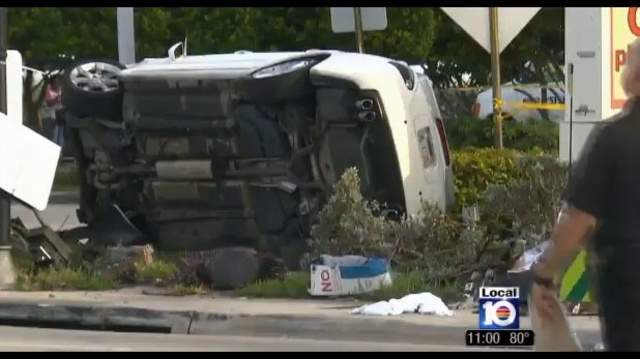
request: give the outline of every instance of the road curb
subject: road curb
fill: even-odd
[[[48,328],[101,330],[203,335],[252,335],[266,337],[289,337],[314,339],[379,341],[401,343],[422,344],[429,342],[459,345],[463,339],[464,329],[459,327],[428,326],[398,321],[389,321],[378,318],[357,317],[337,318],[314,316],[259,314],[232,314],[191,311],[175,311],[157,310],[128,307],[114,307],[101,305],[59,304],[6,302],[0,304],[0,325]]]
[[[188,311],[182,312],[160,311],[138,308],[93,306],[87,305],[4,303],[0,303],[0,325],[6,325],[50,328],[83,329],[146,332],[175,333],[187,334],[194,314]]]

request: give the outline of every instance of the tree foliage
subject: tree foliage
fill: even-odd
[[[168,48],[173,44],[187,37],[189,52],[195,54],[229,52],[242,49],[256,51],[283,51],[304,50],[312,48],[354,50],[354,34],[335,34],[331,32],[329,7],[251,7],[238,8],[226,7],[192,7],[174,8],[146,7],[135,9],[136,52],[138,60],[147,57],[164,57]],[[27,60],[37,62],[53,58],[62,53],[79,57],[104,57],[115,58],[117,54],[116,8],[11,8],[9,14],[10,31],[9,36],[10,46],[21,51]],[[387,30],[365,33],[366,52],[404,59],[423,59],[427,57],[434,39],[435,26],[432,8],[388,8],[389,26]]]
[[[501,54],[501,76],[504,83],[514,79],[521,82],[548,82],[551,78],[562,81],[563,77],[560,65],[564,60],[564,8],[545,7],[540,10],[504,50]],[[427,61],[429,69],[428,73],[436,86],[443,88],[463,86],[483,86],[489,84],[491,80],[490,76],[491,70],[489,54],[478,44],[458,25],[441,10],[437,8],[434,12],[436,38]],[[537,71],[530,71],[524,67],[529,60]]]
[[[335,34],[331,31],[329,7],[187,7],[178,8],[144,7],[135,9],[136,52],[138,60],[148,57],[165,57],[167,49],[173,44],[187,37],[189,53],[196,54],[230,52],[239,50],[264,51],[281,51],[304,50],[313,48],[355,51],[354,34]],[[490,57],[483,49],[439,8],[424,8],[388,7],[388,29],[365,33],[365,48],[366,52],[404,60],[411,63],[427,62],[428,73],[437,87],[482,86],[490,83]],[[9,13],[9,42],[11,47],[20,50],[28,62],[34,64],[49,61],[62,53],[79,57],[117,58],[116,8],[33,7],[29,8],[10,8]],[[562,79],[561,65],[564,55],[564,8],[543,8],[501,54],[502,78],[506,81],[511,80],[545,82],[551,79]],[[524,64],[529,61],[537,71],[526,70]],[[541,69],[549,70],[546,76]]]

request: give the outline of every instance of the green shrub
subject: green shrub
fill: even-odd
[[[393,269],[403,273],[421,272],[431,287],[441,287],[468,277],[473,271],[498,266],[510,266],[510,260],[526,248],[547,239],[559,208],[561,193],[566,183],[566,168],[553,157],[518,153],[512,150],[468,149],[454,154],[454,170],[459,202],[462,206],[477,204],[480,216],[478,223],[465,223],[459,212],[445,213],[429,203],[423,203],[421,212],[409,218],[390,220],[377,214],[377,205],[363,198],[359,191],[359,179],[356,169],[347,170],[336,185],[336,190],[320,214],[319,220],[312,230],[312,242],[313,254],[352,255],[381,255],[391,259]]]
[[[560,208],[562,191],[566,188],[568,168],[554,158],[546,156],[523,156],[518,160],[519,176],[509,184],[490,185],[483,194],[480,203],[480,208],[484,225],[494,228],[494,232],[501,232],[503,237],[511,236],[524,240],[527,247],[544,240],[548,239]]]
[[[352,254],[369,256],[374,255],[389,256],[391,249],[386,234],[386,227],[387,221],[382,217],[376,214],[379,208],[377,203],[364,199],[361,193],[360,180],[357,169],[353,167],[346,170],[339,181],[335,185],[333,194],[318,215],[317,222],[312,228],[311,235],[314,240],[314,254],[324,254],[343,255]]]
[[[356,169],[348,169],[335,186],[336,191],[321,212],[317,223],[312,229],[312,247],[314,255],[326,254],[339,255],[379,255],[387,257],[392,261],[392,267],[401,272],[421,271],[431,280],[438,281],[452,279],[464,274],[467,268],[473,267],[472,263],[477,261],[477,251],[481,245],[483,236],[481,228],[468,229],[457,219],[440,211],[437,207],[424,202],[422,211],[416,216],[395,221],[383,217],[377,214],[377,205],[363,198],[359,189],[359,178]]]
[[[517,152],[512,150],[499,150],[491,148],[465,148],[467,149],[452,152],[454,177],[456,189],[456,202],[460,208],[477,203],[479,201],[482,194],[490,184],[506,184],[512,181],[518,177],[519,171],[517,164]]]
[[[514,121],[512,120],[503,122],[503,143],[506,148],[526,152],[534,149],[557,156],[559,145],[559,126],[555,123],[551,121],[530,119],[526,121]],[[494,122],[490,119],[481,119],[470,117],[464,117],[456,119],[450,119],[446,124],[449,143],[452,149],[456,150],[468,147],[492,147],[494,144]]]

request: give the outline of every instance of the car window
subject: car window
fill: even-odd
[[[435,118],[439,117],[440,115],[436,97],[432,87],[429,82],[428,78],[425,76],[419,76],[419,82],[423,89],[425,98],[430,110],[432,116]]]

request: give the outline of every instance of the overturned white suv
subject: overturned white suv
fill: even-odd
[[[165,249],[202,250],[234,246],[252,247],[281,256],[293,268],[305,248],[314,218],[344,170],[355,165],[360,171],[364,196],[382,202],[387,213],[416,214],[425,200],[447,209],[453,202],[453,181],[445,130],[429,80],[403,63],[382,57],[355,53],[313,50],[305,52],[254,53],[243,51],[230,54],[195,56],[174,56],[175,46],[166,58],[148,59],[127,68],[111,61],[81,61],[65,71],[63,94],[68,132],[76,147],[82,183],[79,218],[92,228],[95,242],[128,244],[148,240]]]

